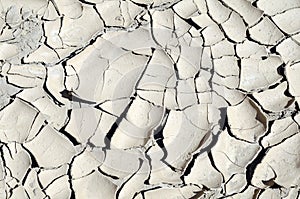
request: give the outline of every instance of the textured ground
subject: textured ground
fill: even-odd
[[[31,199],[132,199],[186,199],[190,198],[213,199],[225,198],[240,199],[298,199],[300,195],[300,135],[299,131],[300,75],[300,0],[91,0],[0,0],[0,198]]]

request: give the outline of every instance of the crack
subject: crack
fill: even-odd
[[[98,172],[119,188],[113,190],[114,197],[120,198],[123,192],[128,192],[130,182],[141,171],[142,164],[147,164],[147,176],[140,182],[145,186],[134,191],[133,198],[147,198],[149,194],[164,194],[165,189],[171,191],[180,188],[179,197],[227,198],[244,194],[250,189],[255,189],[252,198],[260,198],[267,189],[275,189],[283,193],[285,187],[276,181],[281,176],[272,169],[276,177],[270,179],[266,179],[262,182],[267,187],[263,189],[253,188],[251,182],[256,170],[257,165],[261,164],[271,148],[277,147],[300,132],[295,132],[290,134],[277,143],[271,146],[263,147],[262,140],[271,133],[272,126],[277,120],[289,117],[298,125],[299,103],[296,96],[290,90],[293,86],[287,79],[286,68],[291,64],[299,63],[298,61],[283,63],[277,67],[277,73],[282,77],[274,83],[270,81],[268,85],[264,87],[247,91],[240,88],[241,82],[241,71],[243,67],[243,60],[252,57],[240,57],[237,53],[237,46],[247,41],[265,49],[264,54],[256,59],[266,60],[271,56],[281,57],[282,52],[276,48],[288,38],[299,45],[298,37],[299,31],[292,34],[275,24],[273,17],[296,8],[293,6],[276,4],[274,8],[281,10],[273,15],[261,14],[255,19],[251,16],[246,13],[247,5],[252,10],[265,10],[259,7],[259,0],[255,0],[247,2],[232,2],[221,0],[215,2],[187,0],[183,3],[179,0],[169,1],[138,1],[134,0],[116,1],[105,12],[98,8],[106,1],[82,0],[76,1],[84,12],[78,17],[69,19],[72,15],[73,10],[66,11],[67,6],[74,6],[72,2],[66,3],[51,0],[45,3],[39,2],[33,5],[22,2],[16,5],[12,2],[7,4],[2,4],[3,12],[0,17],[1,23],[1,46],[4,50],[0,52],[0,76],[3,80],[4,90],[0,81],[0,98],[7,100],[0,108],[0,139],[9,140],[8,143],[0,142],[0,153],[4,170],[4,180],[7,180],[5,191],[7,197],[13,196],[18,187],[24,186],[29,175],[33,171],[39,174],[45,169],[39,157],[34,157],[35,152],[25,148],[26,144],[37,138],[47,125],[51,126],[52,118],[57,117],[58,121],[55,133],[62,135],[70,145],[75,154],[70,156],[70,161],[60,165],[68,165],[67,172],[51,179],[49,183],[45,188],[37,177],[38,185],[42,188],[43,198],[51,199],[44,191],[58,179],[68,175],[68,180],[71,198],[77,197],[73,186],[72,167],[75,158],[82,154],[88,145],[93,149],[101,149],[104,154],[104,161],[107,157],[108,151],[112,149],[111,142],[113,138],[117,138],[116,132],[122,120],[127,120],[128,111],[135,122],[140,123],[141,115],[146,115],[145,133],[150,135],[145,144],[127,142],[125,139],[121,141],[127,144],[126,149],[116,148],[125,152],[131,150],[143,153],[144,160],[138,158],[139,168],[123,178],[117,174],[111,175],[101,170],[100,166],[80,178],[85,178],[94,172]],[[176,168],[166,161],[171,151],[167,151],[164,130],[169,118],[171,111],[184,111],[188,108],[192,111],[197,111],[194,106],[202,103],[199,93],[208,93],[215,94],[219,101],[209,106],[217,106],[221,118],[215,123],[217,119],[210,116],[214,112],[209,112],[205,121],[209,123],[209,129],[203,129],[195,124],[189,113],[184,112],[184,121],[189,123],[190,128],[196,127],[200,131],[206,130],[204,137],[197,143],[196,148],[187,159],[182,170]],[[121,72],[122,68],[110,68],[114,61],[107,58],[116,52],[105,46],[103,53],[101,47],[96,48],[99,40],[104,39],[122,51],[131,53],[138,56],[120,63],[120,67],[131,67],[131,65],[136,64],[135,59],[145,59],[147,63],[141,69],[138,78],[129,75],[132,71],[127,71],[130,78],[135,78],[134,87],[128,96],[113,99],[101,98],[101,102],[88,98],[85,94],[89,90],[81,89],[91,78],[81,71],[93,71],[100,63],[93,61],[93,56],[100,54],[101,59],[106,60],[107,68],[101,73],[99,78],[104,77],[107,70],[120,71],[120,78],[125,77],[125,73]],[[260,148],[249,163],[242,167],[230,160],[235,158],[221,150],[219,151],[233,164],[245,170],[244,176],[247,183],[243,190],[228,194],[226,188],[237,172],[225,181],[225,174],[220,172],[222,167],[215,158],[212,149],[220,140],[219,134],[226,133],[240,144],[257,144]],[[228,106],[236,106],[235,101],[242,99],[249,98],[257,113],[255,119],[264,125],[267,130],[255,142],[247,141],[234,134],[234,129],[230,127],[226,111]],[[196,160],[202,153],[207,153],[211,165],[222,177],[222,185],[217,188],[212,188],[194,184],[186,184],[185,179],[193,171]],[[287,87],[282,95],[290,99],[283,110],[277,112],[269,111],[260,104],[253,94],[277,88],[280,84],[287,82]],[[159,89],[147,87],[139,88],[141,82],[148,81],[152,83],[163,81],[159,74],[161,72],[147,74],[148,70],[157,70],[150,67],[153,56],[156,50],[162,50],[171,64],[168,68],[172,74],[168,78],[167,82],[162,84],[165,88]],[[159,181],[154,184],[150,183],[155,165],[149,153],[151,149],[157,149],[163,154],[159,161],[170,168],[175,175],[179,174],[179,183],[168,183]],[[79,126],[82,131],[91,134],[86,143],[82,143],[76,136],[66,130],[70,122],[74,104],[79,104],[79,109],[88,108],[97,112],[97,121],[93,121],[95,116],[91,114],[81,121]],[[250,33],[250,29],[263,22],[266,18],[284,35],[273,45],[265,44]],[[31,164],[28,168],[24,168],[24,174],[22,179],[17,179],[12,176],[15,168],[9,168],[4,157],[14,158],[18,144],[30,158]],[[228,55],[227,50],[237,59],[238,75],[224,75],[216,70],[214,61]],[[187,61],[195,56],[192,47],[203,48],[195,65],[196,73],[186,78],[184,74],[190,69],[180,65],[179,59],[184,58],[185,47],[192,48],[186,57]],[[242,42],[236,42],[234,37],[228,32],[224,23],[232,22],[237,15],[245,32]],[[52,90],[52,86],[48,87],[46,83],[55,84],[50,77],[49,68],[54,66],[64,70],[63,88],[58,87]],[[52,36],[45,33],[46,23],[56,21],[61,23],[56,28],[59,34],[57,40],[64,47],[58,48],[51,46]],[[45,55],[34,53],[37,49],[43,47],[48,48],[56,59],[52,64],[45,60],[39,61],[33,60],[27,63],[23,60],[33,56],[39,57]],[[210,88],[207,92],[197,91],[196,79],[201,77],[201,70],[206,71],[212,75],[207,82]],[[15,111],[13,102],[16,98],[36,111],[33,115],[18,115],[18,106]],[[68,35],[72,39],[79,39],[86,38],[85,34],[90,34],[85,43],[76,44],[68,44],[61,35],[68,24],[72,34]],[[41,86],[43,96],[36,99],[30,100],[31,90],[35,93],[34,86],[23,86],[22,78]],[[22,129],[23,125],[27,125],[29,130],[23,143],[16,142],[13,137],[15,129]],[[30,73],[30,65],[38,65],[46,72],[45,77],[32,75],[25,75]],[[120,115],[116,115],[110,111],[105,110],[106,105],[118,106],[124,101],[125,103]],[[195,102],[186,106],[181,104],[184,94],[195,94]],[[190,92],[180,92],[180,82],[191,81],[194,87]],[[202,35],[203,31],[211,24],[215,25],[219,35]],[[186,196],[181,189],[189,186],[198,187],[200,191],[189,191],[190,196]],[[12,51],[4,45],[11,45],[17,48],[17,54],[13,57],[4,57]],[[156,101],[149,97],[140,93],[152,93],[154,98],[158,95],[164,99],[157,105]],[[141,31],[133,40],[129,35],[142,28],[148,28],[147,36]],[[210,45],[206,44],[210,37],[220,37],[221,42]],[[232,77],[239,80],[237,88],[232,88],[229,83]],[[139,101],[149,104],[154,111],[144,110],[142,105],[138,105]],[[6,85],[18,90],[15,94],[9,95],[10,91],[5,90]],[[166,93],[170,88],[175,95],[169,102]],[[120,25],[110,25],[109,20],[116,20],[117,16],[121,21]],[[157,36],[156,32],[166,28],[171,35],[164,34]],[[213,56],[213,49],[218,48],[221,52],[223,47],[226,52]],[[102,25],[99,30],[92,27],[96,19]],[[77,78],[76,85],[69,85],[68,78]],[[58,110],[67,110],[66,118],[58,115]],[[224,96],[219,89],[228,89],[230,96]],[[58,109],[50,110],[46,103],[50,103]],[[220,8],[220,13],[212,13],[213,7]],[[73,32],[78,24],[83,32]],[[159,122],[150,128],[151,122],[162,118]],[[32,193],[25,189],[25,196],[30,197]],[[11,65],[19,68],[18,72],[13,72]],[[173,150],[181,150],[182,145],[178,144]],[[135,163],[124,160],[124,166]],[[249,128],[241,127],[240,130],[250,130],[256,127]],[[226,85],[217,83],[226,79]],[[230,28],[238,32],[241,27]],[[166,108],[167,103],[171,103],[172,108]],[[14,127],[14,117],[17,122],[18,127]],[[220,16],[223,16],[222,23],[218,23]],[[262,27],[261,34],[266,34],[264,27]],[[253,57],[261,53],[258,49]],[[204,50],[208,53],[208,57],[204,57]],[[109,82],[108,78],[103,78],[103,82]],[[137,49],[134,43],[139,40]],[[291,7],[283,10],[281,6]],[[242,49],[243,50],[252,52],[252,49]],[[227,67],[227,63],[223,62],[223,67]],[[32,38],[27,38],[30,31]],[[156,112],[156,109],[163,110],[163,112]],[[9,148],[11,143],[16,148]],[[99,74],[90,72],[91,76]],[[38,110],[43,110],[47,108],[46,113]],[[144,41],[147,46],[140,45]],[[98,82],[89,81],[93,84],[97,84]],[[155,57],[155,63],[160,61]],[[269,74],[264,74],[266,80]],[[289,131],[289,126],[283,131]],[[264,2],[268,5],[272,6],[269,2]],[[29,120],[31,124],[24,124]],[[111,41],[117,38],[116,43]],[[34,30],[39,35],[35,36]],[[11,129],[6,129],[8,124]],[[77,24],[77,20],[83,20]],[[235,185],[241,185],[240,181]],[[268,33],[272,38],[272,33]],[[237,103],[242,103],[244,99]],[[283,149],[288,154],[288,150]],[[218,88],[215,91],[214,86]],[[236,97],[234,91],[237,91]],[[52,156],[48,158],[57,158]],[[299,190],[297,196],[300,196]],[[78,56],[80,60],[76,60]],[[189,131],[188,127],[185,131]],[[165,175],[164,171],[161,175]]]
[[[100,167],[98,167],[98,171],[103,175],[114,180],[118,180],[119,178],[119,177],[108,174],[103,171],[102,171]]]
[[[139,158],[139,166],[137,170],[138,171],[136,171],[131,175],[130,176],[126,181],[122,183],[118,190],[117,190],[115,195],[116,197],[116,199],[121,198],[119,197],[120,193],[126,184],[126,183],[132,179],[132,177],[136,175],[141,168],[144,161],[143,160]]]
[[[74,146],[79,145],[80,145],[80,142],[73,136],[64,129],[66,128],[68,124],[71,119],[71,114],[72,110],[68,110],[67,115],[67,120],[64,126],[60,129],[59,128],[59,132],[71,142]]]
[[[21,143],[22,148],[28,153],[31,160],[31,168],[36,168],[40,167],[36,159],[32,153],[29,151],[31,150],[29,150],[22,144]]]

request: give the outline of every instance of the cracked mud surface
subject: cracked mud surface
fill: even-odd
[[[154,199],[158,198],[177,199],[219,199],[223,198],[242,199],[298,199],[300,195],[300,136],[299,132],[300,116],[299,112],[300,94],[300,0],[79,0],[0,0],[0,7],[0,172],[0,198],[31,199],[114,199]]]

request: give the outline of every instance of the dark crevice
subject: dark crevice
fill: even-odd
[[[253,6],[257,8],[258,8],[257,3],[259,0],[256,0],[251,3],[252,5]]]
[[[21,184],[23,187],[29,174],[31,170],[31,168],[28,168],[22,180],[21,179]]]
[[[77,141],[75,137],[74,137],[69,133],[65,130],[65,127],[62,128],[58,131],[63,134],[74,146],[79,145],[80,145],[80,142]]]
[[[257,155],[253,161],[248,165],[247,164],[246,171],[246,179],[248,184],[250,185],[251,183],[251,181],[253,177],[254,172],[258,164],[261,163],[261,162],[265,156],[268,150],[263,148]]]
[[[275,46],[273,47],[272,47],[269,49],[271,54],[281,55],[276,51],[276,46]]]
[[[204,193],[204,191],[201,191],[194,193],[195,195],[189,199],[199,199]]]
[[[261,190],[259,189],[255,189],[252,199],[257,199]]]
[[[80,2],[84,4],[93,6],[97,4],[90,2],[83,0],[77,0]]]
[[[32,153],[22,144],[21,143],[22,148],[28,153],[31,159],[31,168],[39,168],[40,167],[36,159]]]
[[[59,131],[61,133],[75,146],[78,145],[80,145],[80,142],[73,136],[68,132],[65,129],[68,124],[68,122],[69,122],[71,118],[71,114],[72,110],[68,110],[67,113],[68,117],[68,121],[66,123]]]
[[[256,196],[257,199],[260,199],[260,195],[261,196],[263,192],[265,192],[266,189],[259,189],[259,190]],[[262,199],[263,199],[263,198],[262,197]]]
[[[161,161],[169,167],[174,171],[176,171],[176,168],[171,165],[167,162],[166,163],[166,159],[168,155],[168,153],[164,145],[164,141],[163,143],[164,137],[163,132],[168,118],[171,110],[167,109],[165,109],[165,111],[162,122],[154,131],[153,133],[153,137],[157,144],[161,149],[163,152],[163,158],[162,156]]]
[[[113,136],[119,125],[126,116],[128,111],[137,95],[138,94],[134,93],[133,97],[129,98],[131,99],[129,103],[117,119],[113,124],[110,129],[106,135],[104,139],[105,146],[103,149],[106,155],[106,150],[109,150],[111,146],[111,140]]]
[[[111,175],[108,174],[100,169],[100,167],[98,167],[98,170],[101,174],[114,180],[118,180],[119,178],[119,177]]]
[[[227,108],[220,108],[220,119],[218,122],[218,124],[220,128],[218,132],[216,134],[210,133],[210,136],[212,136],[212,140],[211,141],[207,146],[203,148],[197,153],[193,154],[193,155],[184,172],[180,178],[185,184],[184,177],[189,175],[193,166],[194,166],[196,160],[199,155],[205,152],[209,152],[211,153],[207,155],[210,155],[212,157],[211,150],[217,143],[220,133],[226,129],[226,125],[223,125],[227,122],[226,117]],[[224,177],[222,173],[215,167],[214,167],[218,172],[222,174],[223,181],[224,181]],[[214,159],[210,159],[212,160]]]
[[[197,158],[200,154],[201,153],[196,153],[195,155],[194,153],[190,161],[185,169],[183,174],[180,178],[184,184],[186,184],[185,181],[185,179],[184,178],[190,174]]]
[[[231,128],[228,122],[228,117],[226,117],[225,121],[225,125],[229,136],[237,140],[251,144],[252,144],[254,143],[243,139],[242,139],[235,135],[233,133],[231,130]]]
[[[75,191],[73,187],[73,180],[71,172],[72,172],[72,165],[74,162],[75,158],[85,152],[84,151],[83,149],[80,153],[75,156],[73,156],[69,164],[68,163],[67,177],[68,175],[69,188],[71,192],[70,199],[74,199],[76,198],[75,195]]]
[[[212,152],[210,151],[208,152],[207,153],[207,154],[211,163],[212,167],[221,174],[222,174],[223,177],[222,171],[221,173],[220,171],[215,164],[214,159],[212,155]],[[223,179],[224,181],[224,176]]]
[[[260,42],[252,38],[250,33],[248,28],[247,30],[246,28],[246,38],[250,41],[255,43],[261,46],[271,46],[269,45],[263,44]]]
[[[150,179],[152,170],[152,160],[150,156],[149,157],[148,152],[152,147],[151,145],[145,152],[144,154],[146,159],[148,160],[149,164],[149,173],[148,178],[143,182],[145,183],[143,184],[150,185],[150,181],[149,183]]]
[[[76,95],[73,91],[69,91],[65,89],[64,90],[60,92],[60,93],[62,97],[67,99],[72,102],[77,102],[87,104],[96,104],[96,102],[91,101],[83,99],[79,97],[75,96]]]
[[[47,87],[46,83],[48,78],[48,70],[46,67],[46,76],[44,81],[43,88],[47,95],[51,98],[54,103],[60,107],[64,105],[64,104],[60,102],[60,101],[56,99],[54,95],[51,93]]]

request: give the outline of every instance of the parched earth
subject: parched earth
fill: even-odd
[[[300,199],[300,135],[299,131],[300,117],[299,111],[300,95],[300,0],[65,0],[0,0],[0,194],[0,198],[29,199],[211,199]]]

